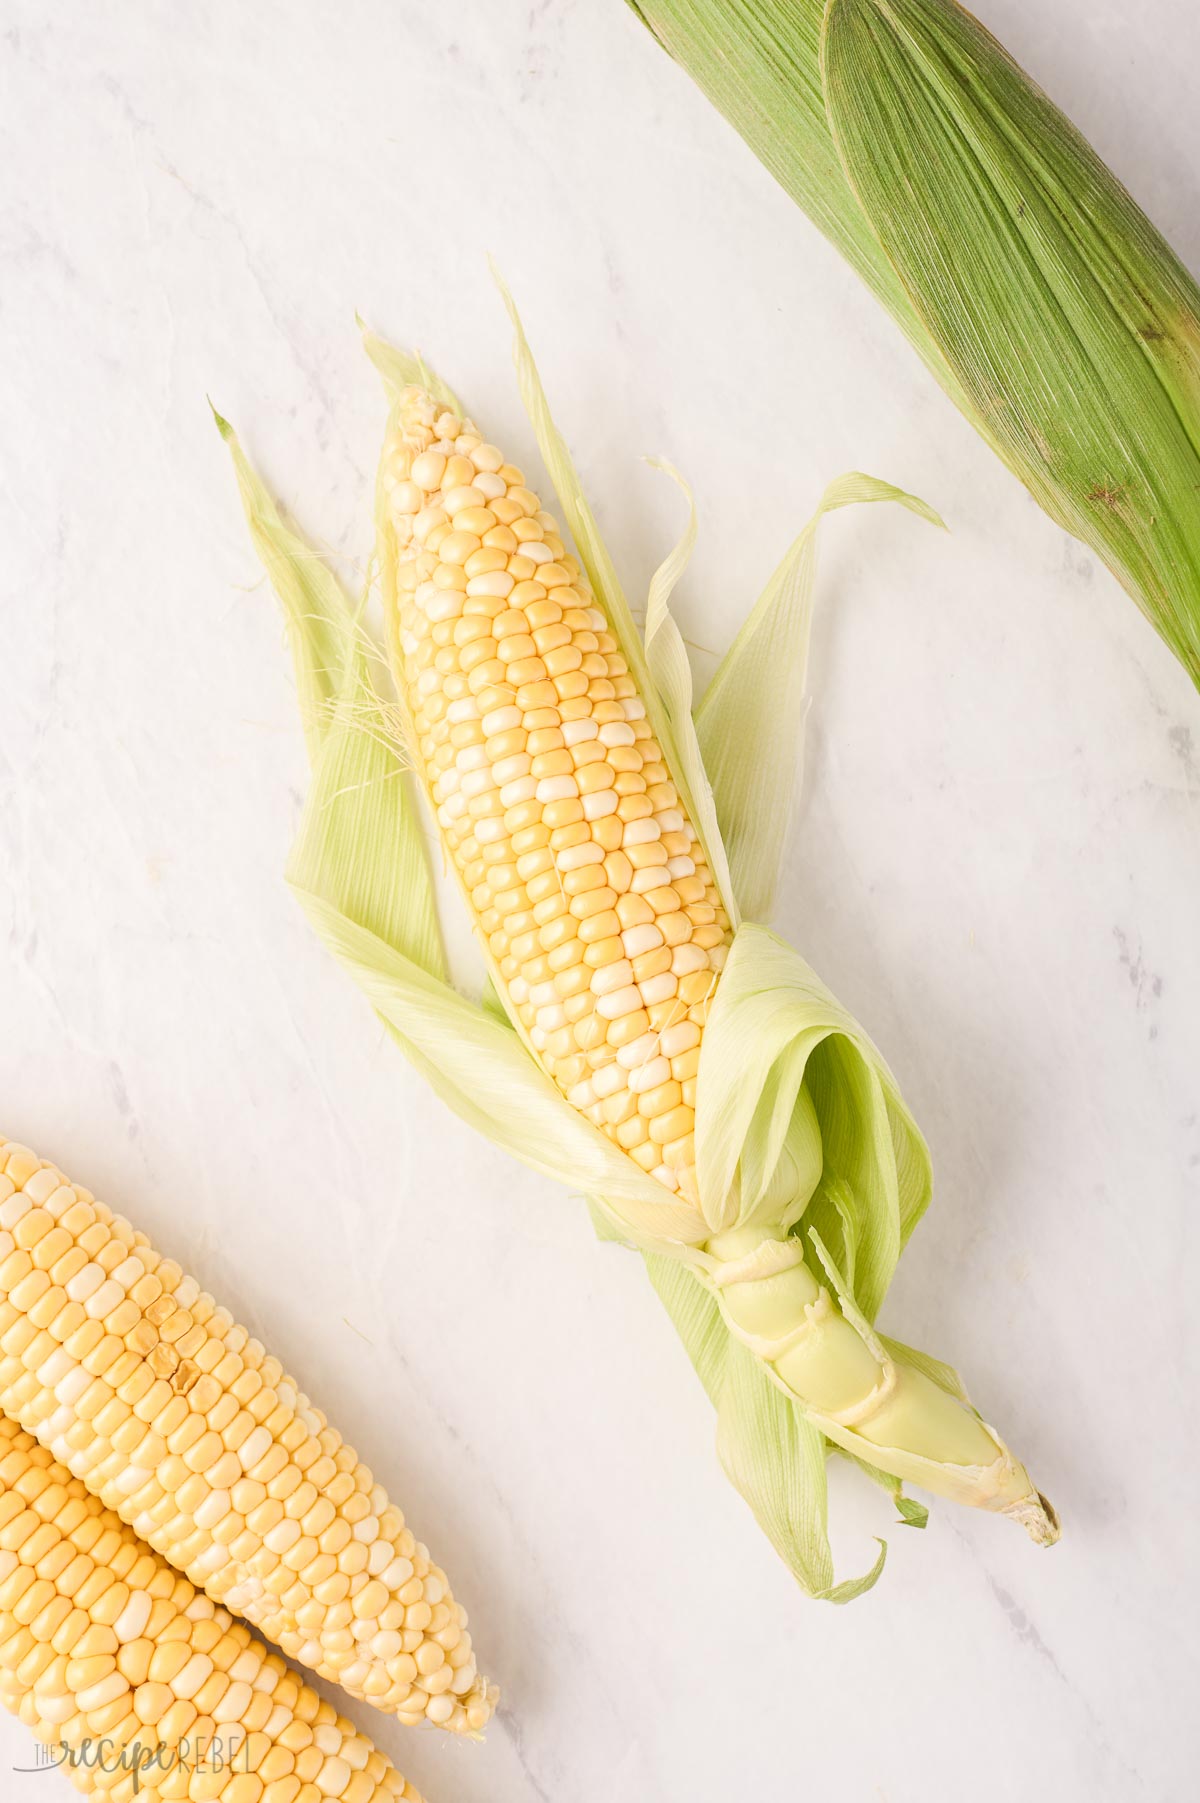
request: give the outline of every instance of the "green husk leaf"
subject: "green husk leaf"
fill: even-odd
[[[404,389],[411,386],[422,386],[436,399],[461,417],[465,410],[453,391],[419,353],[407,352],[378,337],[358,318],[364,350],[382,377],[389,401],[393,403]]]
[[[513,1030],[512,1021],[490,974],[486,974],[481,993],[480,1004],[484,1011],[501,1025]]]
[[[248,462],[232,429],[217,415],[217,424],[229,446],[252,539],[284,609],[314,779],[288,866],[289,879],[393,947],[432,979],[442,979],[446,967],[425,843],[411,782],[389,713],[374,681],[375,654],[356,610],[332,573],[302,537],[284,524],[267,490]]]
[[[529,1055],[505,1016],[465,999],[448,985],[419,805],[395,724],[373,684],[371,644],[341,587],[307,544],[285,525],[226,422],[218,421],[231,451],[252,536],[285,610],[300,690],[313,707],[313,780],[287,870],[288,880],[327,947],[351,973],[406,1053],[448,1105],[502,1148],[571,1187],[595,1193],[626,1232],[684,1242],[703,1236],[695,1211],[666,1199],[665,1192],[563,1099]]]
[[[830,125],[850,184],[910,298],[1005,457],[1045,507],[1076,535],[1094,543],[1198,682],[1200,666],[1200,293],[1135,204],[1072,127],[971,16],[944,0],[832,0],[827,14],[822,64]]]
[[[746,921],[737,932],[714,1000],[702,1044],[697,1085],[697,1170],[702,1203],[715,1232],[758,1218],[759,1195],[745,1183],[747,1169],[762,1169],[770,1160],[760,1147],[747,1154],[747,1142],[767,1130],[760,1106],[777,1070],[786,1072],[786,1090],[773,1096],[773,1113],[790,1096],[794,1105],[814,1107],[824,1156],[822,1180],[805,1215],[804,1228],[841,1244],[855,1303],[869,1322],[874,1320],[902,1249],[931,1196],[931,1174],[927,1150],[882,1058],[857,1023],[835,1000],[798,953],[768,929]],[[713,1215],[726,1199],[729,1211],[714,1221]]]
[[[825,0],[628,0],[635,12],[723,112],[771,172],[863,276],[960,409],[1056,520],[1095,549],[1200,684],[1200,289],[1137,205],[1066,119],[972,17],[950,0],[830,0],[824,47]]]
[[[672,1200],[582,1115],[565,1105],[559,1091],[530,1057],[511,1027],[429,975],[394,946],[362,927],[317,893],[294,884],[300,902],[325,943],[352,976],[442,1099],[462,1118],[506,1152],[573,1189],[595,1196],[629,1235],[682,1242],[698,1240],[704,1231],[693,1210]]]
[[[831,1453],[843,1458],[856,1466],[867,1477],[888,1493],[897,1509],[901,1524],[922,1529],[928,1524],[929,1511],[925,1506],[904,1495],[902,1483],[899,1479],[838,1446],[830,1442],[827,1447]]]
[[[633,1246],[633,1242],[626,1230],[622,1228],[597,1199],[589,1197],[585,1199],[594,1232],[600,1241],[617,1243],[628,1248]]]
[[[770,1226],[791,1227],[800,1218],[822,1179],[823,1153],[820,1125],[808,1091],[802,1086],[808,1047],[802,1040],[790,1044],[771,1065],[739,1153],[737,1183],[738,1218],[742,1221],[752,1218]],[[728,1225],[732,1217],[732,1207],[718,1215],[719,1226]]]
[[[880,299],[956,403],[969,412],[966,398],[883,252],[846,179],[827,119],[819,63],[825,0],[625,0],[628,6],[734,127],[779,184],[800,205]]]
[[[784,846],[800,772],[800,750],[819,523],[826,513],[854,504],[893,500],[939,527],[945,523],[925,502],[880,480],[853,471],[829,484],[816,510],[778,566],[715,673],[696,712],[696,726],[703,769],[708,772],[729,864],[732,888],[747,919],[768,920],[773,910]]]
[[[859,1336],[880,1365],[886,1361],[886,1352],[879,1335],[875,1331],[871,1323],[859,1308],[853,1291],[837,1265],[816,1228],[806,1221],[802,1235],[815,1252],[817,1267],[823,1270],[843,1316],[856,1330]]]
[[[649,588],[645,615],[644,642],[648,674],[670,725],[674,754],[672,769],[681,773],[679,787],[690,799],[693,821],[711,862],[714,876],[733,925],[739,920],[740,901],[731,877],[708,772],[705,766],[692,713],[693,681],[686,645],[669,606],[670,597],[691,556],[696,536],[696,515],[691,491],[683,477],[665,459],[648,459],[652,466],[672,477],[688,502],[689,518],[682,537],[653,575]]]
[[[839,1270],[844,1271],[846,1284],[853,1294],[856,1252],[860,1230],[861,1214],[857,1199],[848,1184],[835,1176],[825,1173],[808,1212],[808,1222],[821,1224],[823,1242],[834,1248]]]
[[[246,458],[232,425],[213,408],[214,421],[231,454],[240,497],[254,547],[282,606],[293,662],[300,710],[310,762],[315,762],[334,716],[355,641],[351,626],[351,611],[340,582],[311,546],[283,522],[275,503]]]
[[[898,1489],[892,1497],[903,1524],[921,1530],[925,1529],[929,1519],[929,1510],[925,1505],[904,1495],[902,1490]]]
[[[880,1340],[888,1353],[897,1363],[908,1365],[922,1372],[941,1388],[969,1407],[970,1399],[960,1376],[953,1367],[921,1351],[886,1335],[879,1335]]]
[[[760,1362],[729,1333],[713,1295],[684,1263],[652,1252],[646,1255],[646,1267],[717,1413],[717,1448],[722,1467],[803,1589],[815,1599],[844,1604],[870,1589],[882,1573],[887,1551],[884,1541],[872,1568],[860,1577],[835,1583],[827,1529],[826,1445],[823,1436],[767,1377]]]

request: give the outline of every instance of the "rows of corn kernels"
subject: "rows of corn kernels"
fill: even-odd
[[[118,1215],[26,1149],[0,1141],[0,1408],[31,1432],[174,1566],[313,1670],[405,1720],[476,1732],[491,1714],[492,1692],[478,1678],[464,1611],[371,1472],[244,1328]]]
[[[132,1768],[115,1757],[120,1749],[155,1758],[141,1773],[137,1791],[143,1798],[216,1797],[223,1803],[376,1803],[418,1798],[383,1754],[244,1627],[151,1550],[38,1443],[8,1419],[0,1417],[0,1698],[42,1741],[93,1754],[71,1772],[80,1788],[102,1790],[117,1803],[135,1794]],[[182,1747],[191,1749],[193,1770],[174,1764]]]
[[[507,994],[547,1071],[568,1098],[668,1189],[694,1196],[694,1102],[701,1030],[729,941],[729,920],[610,626],[564,546],[556,523],[512,466],[466,422],[414,388],[401,398],[385,458],[384,491],[397,546],[399,670],[421,766],[442,831]]]

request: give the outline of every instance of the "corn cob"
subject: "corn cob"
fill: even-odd
[[[496,980],[535,1055],[563,1094],[665,1188],[697,1204],[693,1111],[703,1029],[730,942],[729,924],[704,854],[605,615],[523,475],[467,421],[416,386],[397,396],[384,450],[381,485],[390,651],[412,756],[470,905]],[[704,1249],[727,1325],[832,1439],[869,1454],[881,1468],[972,1504],[1012,1514],[1040,1542],[1056,1538],[1057,1524],[1022,1468],[974,1412],[847,1319],[806,1265],[802,1245],[784,1232],[750,1227],[712,1238]]]
[[[511,1005],[541,1061],[567,1099],[668,1189],[695,1201],[693,1126],[699,1043],[709,1001],[729,945],[729,920],[618,646],[551,517],[499,450],[415,388],[401,402],[383,481],[397,548],[399,664],[414,744],[440,827]]]
[[[773,176],[841,251],[891,313],[950,397],[1056,522],[1095,549],[1200,685],[1200,288],[1159,232],[1064,115],[957,0],[626,0],[631,9],[737,129]]]
[[[382,1753],[243,1626],[158,1556],[27,1433],[0,1416],[0,1700],[32,1728],[39,1741],[77,1753],[106,1739],[107,1775],[82,1762],[69,1772],[80,1790],[113,1799],[204,1797],[214,1803],[370,1803],[419,1798]],[[218,1739],[224,1771],[199,1749]],[[201,1768],[189,1777],[184,1764],[184,1741]]]
[[[463,1609],[370,1472],[257,1341],[130,1225],[33,1153],[0,1138],[0,1408],[30,1432],[161,1555],[228,1609],[244,1617],[300,1662],[408,1723],[427,1721],[457,1732],[478,1732],[491,1714],[496,1692],[478,1677]]]

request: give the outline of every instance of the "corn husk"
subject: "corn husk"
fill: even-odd
[[[944,0],[627,0],[672,56],[692,75],[770,170],[870,284],[959,407],[1056,521],[1095,549],[1200,685],[1200,289],[1130,196],[1072,126],[971,15]]]
[[[285,609],[314,777],[287,874],[316,931],[360,986],[391,1033],[449,1107],[507,1151],[587,1197],[600,1236],[637,1247],[717,1410],[720,1462],[803,1587],[814,1596],[845,1602],[877,1581],[886,1549],[863,1576],[836,1581],[827,1533],[826,1456],[832,1445],[857,1461],[893,1496],[901,1522],[922,1526],[926,1511],[872,1463],[869,1443],[806,1412],[731,1333],[706,1278],[710,1235],[762,1220],[804,1236],[848,1318],[881,1354],[915,1366],[960,1400],[963,1386],[950,1368],[876,1335],[872,1325],[907,1240],[929,1201],[932,1177],[926,1147],[879,1052],[794,950],[747,916],[770,905],[797,771],[797,734],[811,614],[816,526],[825,512],[857,502],[893,501],[940,525],[929,507],[885,483],[859,474],[839,478],[774,574],[694,713],[687,653],[668,604],[695,534],[693,520],[652,581],[640,632],[551,413],[515,311],[517,378],[576,548],[630,664],[738,926],[704,1039],[697,1100],[697,1167],[701,1207],[669,1194],[565,1101],[537,1063],[490,981],[475,1000],[449,982],[418,805],[398,723],[366,627],[366,597],[348,597],[302,538],[283,520],[224,422],[252,535]],[[411,381],[436,382],[424,365],[368,336],[367,348],[392,396]],[[909,1475],[918,1483],[930,1475],[917,1461]]]

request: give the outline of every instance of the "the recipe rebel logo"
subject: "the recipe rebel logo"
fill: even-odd
[[[73,1747],[62,1741],[38,1745],[34,1766],[14,1766],[13,1771],[28,1775],[51,1770],[131,1775],[133,1795],[139,1795],[144,1781],[157,1784],[174,1772],[229,1774],[249,1772],[250,1738],[245,1732],[181,1739],[171,1745],[134,1741],[120,1744],[108,1737],[82,1740]]]

